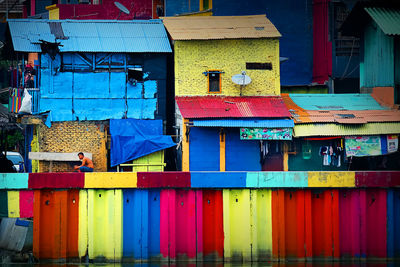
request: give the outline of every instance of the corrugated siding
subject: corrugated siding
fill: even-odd
[[[8,21],[13,42],[14,50],[28,52],[41,52],[40,44],[40,40],[44,40],[50,42],[60,42],[61,46],[59,46],[61,52],[72,52],[76,51],[87,52],[172,52],[166,32],[161,22],[156,20],[146,21],[142,20],[128,21],[107,21],[103,20],[93,21],[85,21],[63,20],[58,21],[42,20],[18,19],[20,20],[10,20]],[[51,31],[49,23],[59,22],[65,38],[56,39],[55,35]]]
[[[360,87],[394,87],[394,38],[385,34],[376,24],[373,20],[364,30],[364,37],[363,41],[364,45],[364,57],[360,67]]]
[[[294,130],[294,137],[313,136],[338,136],[361,135],[366,135],[389,134],[395,134],[400,133],[400,123],[371,123],[360,125],[344,125],[334,124],[328,123],[330,124],[299,124],[295,125]]]
[[[367,94],[289,94],[289,96],[294,103],[301,108],[307,110],[384,110],[389,108],[381,106],[371,95]]]
[[[373,19],[379,26],[385,34],[392,35],[400,35],[400,9],[388,8],[365,8],[365,10]]]
[[[224,120],[194,120],[193,123],[194,126],[207,127],[262,127],[269,128],[290,127],[294,127],[294,122],[291,120],[235,120],[228,119]]]

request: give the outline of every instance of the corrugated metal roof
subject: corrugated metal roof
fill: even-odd
[[[317,124],[319,123],[309,124],[296,124],[294,128],[294,137],[319,136],[340,136],[363,135],[391,134],[400,134],[400,122],[395,122],[393,123],[372,123],[353,125],[343,125],[331,123]]]
[[[252,16],[200,16],[178,17],[164,17],[162,21],[170,34],[172,39],[177,40],[198,40],[221,39],[261,38],[274,38],[281,37],[281,35],[273,24],[269,21],[265,15],[256,15]]]
[[[176,101],[181,113],[184,118],[243,118],[241,117],[255,118],[259,117],[266,118],[285,118],[290,117],[290,114],[286,108],[281,97],[277,96],[263,97],[239,97],[217,96],[191,96],[189,97],[175,97]]]
[[[396,8],[382,8],[366,7],[365,10],[372,18],[375,21],[385,34],[390,35],[400,35],[400,9]]]
[[[294,122],[288,119],[272,120],[253,120],[227,119],[222,120],[193,120],[193,126],[206,127],[252,127],[273,128],[283,128],[294,127]]]
[[[289,96],[296,105],[305,110],[387,110],[388,108],[381,106],[371,95],[367,94],[289,94]]]
[[[40,40],[51,42],[58,42],[62,45],[59,46],[60,52],[128,52],[172,52],[168,38],[164,27],[160,20],[141,20],[127,21],[105,20],[48,20],[26,19],[16,19],[8,21],[14,47],[14,50],[26,52],[41,52],[40,44]]]

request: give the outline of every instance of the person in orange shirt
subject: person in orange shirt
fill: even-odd
[[[79,152],[78,155],[79,159],[82,160],[82,164],[80,166],[76,165],[74,167],[75,170],[79,170],[79,172],[93,172],[94,165],[93,164],[92,160],[87,157],[86,158],[82,152]]]

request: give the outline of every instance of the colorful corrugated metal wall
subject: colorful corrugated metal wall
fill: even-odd
[[[11,174],[19,183],[0,187],[0,216],[5,217],[34,217],[34,256],[40,260],[49,259],[86,259],[98,261],[145,260],[166,261],[257,261],[297,259],[319,259],[330,260],[339,259],[400,258],[399,232],[396,226],[400,220],[400,190],[394,187],[400,186],[400,172],[181,172],[160,173],[115,173],[110,178],[117,186],[113,188],[103,180],[106,173],[77,174],[67,173],[49,174],[31,174],[27,177]],[[62,184],[63,188],[49,188]],[[124,185],[125,189],[115,189]]]

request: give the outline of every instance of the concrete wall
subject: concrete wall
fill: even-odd
[[[279,46],[279,39],[236,39],[234,40],[218,40],[196,41],[176,41],[174,45],[175,57],[175,94],[178,96],[187,95],[208,95],[208,78],[202,73],[211,70],[219,70],[225,72],[221,75],[222,81],[221,86],[222,90],[221,95],[240,96],[240,87],[232,82],[231,77],[244,71],[253,81],[243,89],[243,96],[255,96],[276,95],[280,95]],[[246,70],[246,62],[268,63],[272,63],[272,70]]]

